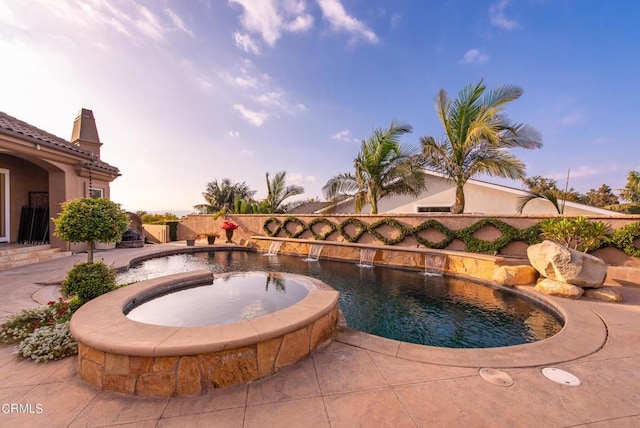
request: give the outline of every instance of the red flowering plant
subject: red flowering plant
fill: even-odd
[[[231,221],[224,221],[221,227],[221,229],[226,230],[224,231],[229,230],[233,231],[239,227],[239,226]]]

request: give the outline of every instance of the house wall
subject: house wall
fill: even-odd
[[[417,207],[421,206],[430,207],[451,207],[455,200],[455,188],[452,182],[440,177],[429,176],[426,180],[427,190],[417,197],[409,196],[395,196],[384,198],[378,202],[378,213],[417,213]],[[465,213],[500,214],[517,214],[517,209],[521,193],[504,188],[479,185],[468,181],[465,185]],[[557,214],[556,208],[548,201],[537,199],[529,202],[523,210],[523,214]],[[565,215],[594,215],[592,210],[566,205],[564,211]],[[348,201],[337,206],[333,212],[343,214],[356,212],[354,202]],[[367,204],[360,212],[369,213],[371,208]]]
[[[29,206],[29,192],[48,192],[48,176],[47,171],[36,165],[25,160],[12,156],[4,154],[0,154],[0,168],[8,169],[10,176],[10,208],[9,212],[10,218],[10,238],[13,243],[17,240],[19,228],[19,222],[22,206]]]
[[[56,217],[61,211],[61,205],[64,201],[88,196],[89,182],[89,177],[82,177],[78,175],[74,165],[55,160],[33,159],[29,156],[21,157],[0,153],[0,168],[8,169],[10,173],[10,242],[17,242],[19,227],[22,206],[29,206],[29,192],[49,192],[49,201],[50,217]],[[91,179],[93,187],[104,189],[104,198],[110,198],[109,181],[102,179],[98,173]],[[57,238],[50,232],[50,240],[53,247],[69,250],[72,246],[68,243]],[[73,246],[74,251],[81,247]],[[53,223],[49,229],[53,231]]]

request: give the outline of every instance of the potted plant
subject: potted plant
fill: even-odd
[[[225,230],[226,239],[226,243],[232,243],[232,238],[234,230],[238,228],[238,225],[230,221],[225,220],[222,225],[221,229]]]
[[[195,245],[195,241],[197,237],[196,235],[188,235],[186,239],[186,242],[187,246],[193,246]]]
[[[219,236],[219,234],[214,232],[210,233],[209,233],[205,236],[207,236],[207,240],[209,245],[214,245],[215,243],[216,238],[220,237]]]

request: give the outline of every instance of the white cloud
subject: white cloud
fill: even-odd
[[[299,103],[296,107],[301,111],[305,112],[309,111],[309,108],[305,105],[301,103]]]
[[[392,15],[390,21],[391,26],[394,28],[398,26],[401,20],[401,15],[396,13],[395,13],[393,14]]]
[[[298,16],[293,20],[285,24],[284,27],[287,30],[291,32],[304,32],[308,30],[313,26],[314,20],[313,16],[309,14],[303,14],[305,15]]]
[[[250,157],[254,156],[255,152],[251,150],[246,149],[242,149],[240,153],[245,156]]]
[[[178,16],[175,12],[168,8],[167,9],[166,7],[165,12],[169,17],[175,27],[182,31],[186,34],[192,37],[194,37],[194,35],[192,31],[185,26],[182,20],[179,15]]]
[[[571,168],[569,170],[569,186],[571,186],[572,180],[579,178],[588,177],[601,174],[606,171],[611,170],[611,166],[605,167],[595,167],[587,165],[580,165],[577,169]],[[561,172],[552,172],[545,174],[545,176],[551,178],[560,182],[564,185],[567,178],[567,171],[563,171]]]
[[[283,5],[286,12],[293,15],[298,15],[304,13],[306,8],[306,4],[304,0],[284,0]]]
[[[237,137],[239,137],[240,133],[238,131],[230,130],[228,131],[227,131],[226,135],[234,138]]]
[[[282,99],[285,94],[281,91],[274,91],[272,92],[264,93],[260,95],[256,96],[256,100],[262,104],[270,106],[283,107]]]
[[[311,176],[311,175],[304,176],[300,173],[294,172],[286,175],[287,182],[298,185],[302,185],[306,183],[314,183],[318,180],[315,176]]]
[[[230,84],[245,90],[255,88],[262,86],[262,82],[265,78],[263,76],[252,74],[246,69],[241,69],[240,71],[241,75],[233,76],[228,72],[224,72],[220,73],[220,77],[225,81]]]
[[[245,52],[255,54],[259,54],[260,50],[256,42],[252,39],[250,35],[243,33],[235,32],[234,37],[236,45],[245,51]]]
[[[257,84],[257,80],[255,77],[251,76],[238,76],[233,79],[233,81],[236,85],[240,87],[251,88],[255,87]]]
[[[269,116],[269,114],[263,111],[255,111],[248,108],[241,104],[236,104],[232,107],[236,110],[242,115],[242,117],[250,123],[256,126],[260,126],[266,121]]]
[[[271,0],[229,0],[230,3],[234,3],[239,5],[244,9],[240,19],[242,27],[247,31],[251,33],[260,34],[264,42],[270,46],[274,46],[277,41],[281,36],[283,31],[296,32],[302,32],[307,31],[313,26],[314,20],[312,15],[306,13],[306,2],[299,0],[287,0],[283,1]],[[240,45],[245,51],[250,52],[243,43]]]
[[[136,20],[136,24],[137,28],[150,38],[151,38],[157,41],[162,41],[164,38],[163,29],[161,26],[157,16],[152,12],[148,9],[143,6],[139,6],[140,18]]]
[[[508,4],[510,0],[500,0],[499,2],[491,6],[489,11],[491,23],[496,26],[507,30],[511,30],[517,27],[518,24],[516,20],[510,19],[504,14],[504,10]]]
[[[29,28],[18,19],[8,5],[4,4],[5,3],[0,2],[0,23],[3,23],[11,27],[21,30],[26,30]]]
[[[189,77],[199,86],[204,90],[207,91],[213,88],[214,85],[204,72],[201,71],[197,64],[193,62],[186,60],[181,60],[180,65],[184,71],[184,75]]]
[[[354,138],[349,130],[342,130],[330,136],[331,139],[336,140],[348,142],[358,142],[358,139]]]
[[[363,23],[357,19],[347,14],[342,4],[337,0],[317,0],[324,17],[335,31],[344,31],[352,35],[353,37],[362,39],[370,43],[376,44],[379,40],[376,34]]]
[[[599,168],[594,167],[587,165],[582,165],[576,170],[574,170],[570,171],[570,177],[577,178],[591,176],[601,173],[603,171]]]
[[[573,113],[563,116],[560,120],[560,124],[566,126],[573,126],[586,122],[586,115],[582,112],[575,112],[577,113]]]
[[[488,54],[481,51],[477,49],[471,49],[464,54],[463,63],[470,64],[476,64],[480,65],[486,63],[490,58]]]

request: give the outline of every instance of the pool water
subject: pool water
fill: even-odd
[[[232,323],[265,315],[288,307],[300,301],[308,294],[309,290],[304,284],[277,273],[249,272],[215,278],[212,284],[195,286],[159,295],[138,303],[125,314],[129,319],[143,323],[167,326],[202,326]]]
[[[148,260],[117,277],[121,284],[174,273],[207,268],[215,273],[259,271],[270,272],[289,272],[318,278],[340,292],[339,306],[347,321],[349,327],[379,336],[411,343],[450,348],[483,348],[508,346],[539,341],[556,334],[562,327],[561,321],[553,314],[540,306],[514,294],[469,281],[452,278],[423,276],[418,272],[385,267],[359,268],[355,263],[324,260],[308,262],[301,257],[284,255],[270,256],[248,252],[219,251],[189,255],[178,255]]]

